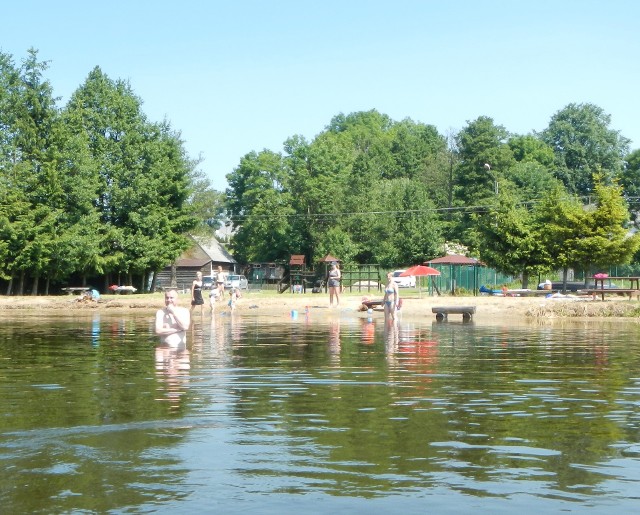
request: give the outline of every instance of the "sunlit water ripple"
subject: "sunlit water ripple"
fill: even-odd
[[[546,512],[599,513],[615,507],[616,513],[631,513],[637,507],[640,472],[640,329],[634,324],[599,323],[520,327],[401,321],[389,327],[379,318],[343,312],[329,317],[269,320],[260,317],[222,316],[196,323],[187,350],[158,348],[148,320],[133,317],[99,316],[38,321],[27,318],[5,322],[0,330],[0,393],[3,398],[0,499],[6,513],[115,512],[247,512],[265,513],[310,512],[424,512],[426,500],[433,513],[541,511]]]

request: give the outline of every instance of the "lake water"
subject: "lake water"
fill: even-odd
[[[352,311],[305,318],[219,315],[195,324],[187,349],[176,351],[157,347],[150,317],[94,314],[45,318],[4,311],[0,328],[0,512],[5,513],[386,513],[636,513],[640,504],[640,325],[603,321],[524,326],[399,321],[396,327],[387,327],[378,313],[371,320]]]

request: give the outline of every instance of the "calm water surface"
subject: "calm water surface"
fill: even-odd
[[[330,513],[513,513],[517,511],[547,513],[636,513],[640,503],[640,326],[634,323],[593,322],[582,324],[516,326],[402,321],[388,328],[377,313],[372,320],[349,311],[315,318],[313,310],[309,317],[268,319],[260,316],[222,315],[196,323],[186,350],[158,348],[149,317],[98,314],[45,319],[3,312],[0,327],[0,509],[1,513]]]

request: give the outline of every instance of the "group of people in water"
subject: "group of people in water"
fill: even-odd
[[[401,306],[399,288],[393,277],[393,273],[387,273],[387,282],[385,286],[383,302],[383,307],[386,319],[391,320],[395,320],[397,313]],[[335,299],[335,307],[339,306],[339,302],[341,289],[341,273],[336,262],[332,262],[330,270],[328,274],[328,281],[327,285],[329,290],[330,300],[330,307],[334,306]]]
[[[203,294],[204,288],[202,272],[196,272],[196,277],[193,281],[190,289],[191,297],[191,309],[178,306],[178,293],[176,289],[166,291],[164,297],[165,307],[157,311],[155,321],[155,332],[160,337],[161,343],[173,346],[180,346],[186,344],[186,331],[190,328],[192,312],[199,306],[201,318],[203,316],[205,300]],[[216,278],[216,283],[209,293],[209,299],[210,313],[213,314],[216,303],[225,301],[225,273],[219,265]],[[229,299],[227,303],[230,309],[234,310],[237,301],[241,295],[237,288],[232,287],[229,291]]]
[[[212,287],[209,293],[209,301],[210,313],[213,313],[216,303],[225,301],[225,274],[220,265],[217,271],[215,287]],[[204,286],[203,285],[203,277],[201,272],[197,272],[196,277],[192,283],[191,288],[191,314],[197,306],[200,306],[200,313],[202,317],[205,301],[203,295]],[[229,298],[228,305],[233,311],[237,300],[241,295],[239,289],[232,287],[229,291]]]
[[[191,287],[191,309],[178,306],[178,292],[174,288],[165,292],[165,307],[157,311],[155,322],[155,332],[161,338],[161,343],[173,346],[184,345],[186,341],[186,332],[189,328],[191,323],[191,317],[195,308],[200,305],[200,313],[202,317],[205,302],[203,295],[203,278],[201,272],[197,272]],[[383,305],[386,320],[394,321],[401,304],[398,285],[393,279],[393,274],[389,272],[384,292]],[[336,262],[333,262],[329,271],[327,284],[330,298],[330,307],[339,306],[341,289],[341,273]],[[213,315],[216,302],[225,301],[224,273],[222,268],[218,267],[215,289],[212,287],[209,297],[210,311]],[[228,306],[233,311],[237,301],[240,297],[240,291],[236,288],[230,288]]]

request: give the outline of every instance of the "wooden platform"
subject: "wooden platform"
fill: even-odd
[[[441,306],[437,307],[432,307],[432,312],[436,314],[436,320],[441,321],[447,320],[449,314],[461,314],[463,318],[463,321],[467,322],[471,320],[473,315],[476,311],[476,306]]]

